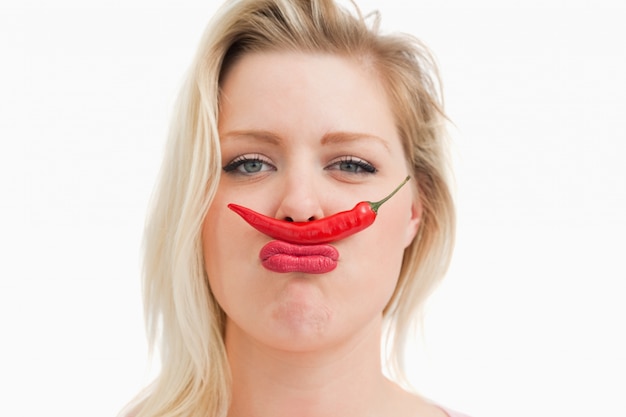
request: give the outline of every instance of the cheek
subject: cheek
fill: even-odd
[[[203,257],[204,267],[208,278],[210,289],[221,305],[221,294],[224,292],[219,278],[222,274],[221,271],[224,267],[222,263],[223,255],[221,252],[223,246],[218,239],[219,233],[219,225],[212,221],[214,215],[209,211],[203,224],[202,233]]]
[[[383,308],[395,290],[401,267],[405,246],[407,229],[410,215],[410,211],[390,210],[391,207],[387,207],[387,211],[383,213],[381,208],[381,213],[372,226],[364,231],[362,237],[355,235],[355,245],[353,253],[358,266],[358,272],[352,272],[366,283],[364,290],[372,294],[376,292],[381,299]]]
[[[229,280],[227,277],[240,276],[241,272],[237,269],[250,263],[248,262],[239,262],[243,255],[250,252],[241,247],[243,239],[232,237],[241,236],[241,232],[237,230],[238,226],[233,216],[229,216],[227,212],[218,205],[214,204],[208,213],[203,224],[202,233],[202,238],[204,265],[211,290],[223,309],[228,302],[227,296],[237,290],[231,287],[237,284],[235,280]]]
[[[388,207],[388,211],[380,214],[374,225],[376,227],[370,243],[373,247],[370,251],[370,253],[380,266],[379,269],[387,269],[389,274],[393,274],[394,280],[398,277],[402,261],[408,238],[411,234],[411,212],[410,208],[406,208],[409,204],[400,204]]]
[[[381,208],[375,223],[377,234],[376,238],[381,241],[379,246],[384,246],[388,248],[388,251],[399,252],[401,257],[402,250],[407,246],[408,235],[411,235],[412,221],[412,209],[411,202],[408,198],[404,198],[395,202],[388,201],[389,206]]]

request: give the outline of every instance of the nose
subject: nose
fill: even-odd
[[[280,194],[280,204],[276,214],[276,218],[292,222],[303,222],[317,220],[324,216],[320,200],[320,196],[316,184],[310,179],[304,178],[301,176],[286,178],[283,184]]]

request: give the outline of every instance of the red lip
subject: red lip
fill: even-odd
[[[291,272],[298,272],[314,274],[320,274],[330,272],[336,268],[339,255],[337,249],[330,245],[298,245],[289,243],[282,241],[275,240],[266,244],[260,251],[259,256],[262,264],[265,268],[274,272],[284,273]]]

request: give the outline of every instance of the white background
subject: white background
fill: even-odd
[[[410,371],[421,393],[477,417],[578,416],[626,416],[626,306],[625,299],[626,127],[626,12],[617,1],[396,1],[374,2],[359,2],[364,10],[381,9],[385,28],[410,32],[432,47],[441,66],[448,112],[452,120],[459,217],[458,243],[450,275],[429,303],[423,342],[418,343]],[[141,235],[147,202],[157,173],[173,101],[205,25],[217,1],[142,1],[32,1],[0,4],[0,416],[113,416],[150,378],[143,331],[139,278]]]

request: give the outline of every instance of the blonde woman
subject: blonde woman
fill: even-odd
[[[159,377],[123,414],[139,417],[173,416],[198,417],[327,417],[366,416],[433,417],[460,416],[404,389],[402,346],[423,302],[442,277],[449,262],[454,236],[454,209],[447,180],[442,111],[434,66],[425,48],[412,37],[377,33],[377,16],[365,17],[342,9],[331,0],[233,0],[222,7],[206,31],[178,103],[158,189],[147,228],[144,283],[147,324],[152,345],[159,343],[162,365]],[[388,380],[381,365],[381,341],[391,337]],[[369,204],[360,212],[350,211],[358,202],[382,200],[397,190],[374,214]]]

